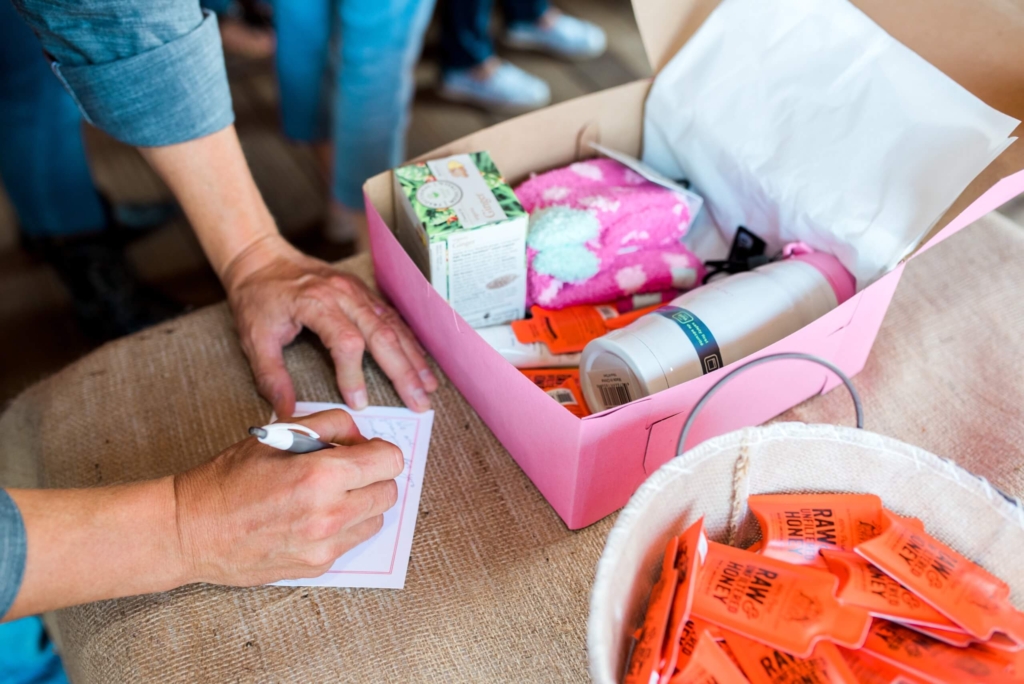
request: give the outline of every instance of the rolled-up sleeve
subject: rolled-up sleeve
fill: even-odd
[[[87,121],[119,140],[134,146],[161,146],[187,141],[213,133],[233,123],[234,117],[216,17],[199,9],[198,3],[181,0],[150,0],[142,3],[129,0],[14,0],[19,11],[37,33],[47,53],[51,56],[53,69],[75,100]]]
[[[0,618],[7,614],[16,597],[22,581],[25,567],[27,551],[27,541],[23,521],[17,506],[5,490],[0,489]]]

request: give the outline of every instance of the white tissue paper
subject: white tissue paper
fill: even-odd
[[[739,224],[768,241],[770,251],[796,240],[836,256],[856,277],[859,290],[886,273],[908,255],[972,180],[1009,145],[1018,121],[993,109],[888,34],[847,0],[724,0],[654,81],[645,108],[643,161],[671,178],[688,178],[704,199],[722,239],[694,230],[692,247],[703,258],[722,258]]]

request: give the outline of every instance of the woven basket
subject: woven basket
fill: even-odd
[[[779,423],[765,427],[741,429],[706,442],[663,465],[636,492],[617,519],[599,561],[591,597],[587,642],[590,674],[597,684],[620,682],[634,631],[642,622],[649,594],[657,577],[666,542],[703,515],[709,539],[743,547],[760,537],[759,526],[746,505],[748,495],[766,493],[863,492],[878,494],[886,506],[897,513],[921,518],[929,533],[1011,584],[1011,600],[1020,609],[1024,602],[1024,507],[948,460],[902,442],[859,429],[797,423]]]

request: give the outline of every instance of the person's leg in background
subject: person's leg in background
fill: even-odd
[[[330,111],[335,80],[331,52],[336,0],[274,0],[274,25],[277,38],[276,65],[279,93],[279,105],[283,134],[291,140],[311,146],[317,158],[326,186],[330,187],[333,162],[333,146],[331,142],[331,118]],[[329,202],[323,237],[334,243],[344,243],[353,239],[347,232],[347,217],[339,215],[340,209]]]
[[[70,291],[79,321],[93,337],[103,340],[131,332],[175,313],[170,306],[143,293],[137,286],[118,245],[112,243],[107,234],[114,219],[94,185],[83,146],[81,113],[50,69],[37,38],[16,13],[9,0],[0,0],[0,177],[14,207],[26,246],[53,266]]]
[[[332,197],[346,221],[337,226],[341,235],[347,232],[357,239],[360,249],[367,248],[367,240],[362,185],[369,177],[400,164],[405,155],[405,142],[414,90],[414,70],[421,51],[423,38],[433,10],[434,0],[342,0],[338,3],[336,82],[331,110],[334,151]]]
[[[523,111],[547,105],[550,101],[550,89],[543,80],[495,56],[490,32],[491,0],[442,0],[442,73],[439,94],[446,99],[467,103],[498,111]],[[504,42],[511,47],[542,52],[568,59],[586,59],[598,56],[605,51],[606,39],[603,30],[593,24],[564,14],[550,6],[549,0],[504,0],[505,28]]]
[[[565,59],[593,59],[604,53],[607,41],[604,31],[593,23],[570,16],[551,6],[549,0],[504,0],[505,26],[504,44],[511,48],[541,52]]]
[[[471,104],[493,110],[513,113],[546,106],[551,101],[550,88],[543,80],[496,56],[490,30],[492,11],[492,0],[441,0],[441,77],[438,95],[447,100]],[[526,8],[520,4],[518,16],[523,17]],[[530,0],[534,4],[546,5],[546,0]]]

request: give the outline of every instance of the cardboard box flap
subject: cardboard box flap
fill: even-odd
[[[894,37],[993,107],[1015,118],[1024,119],[1024,3],[993,0],[852,0],[854,4]],[[721,0],[632,0],[635,17],[649,62],[656,74],[695,32]]]
[[[660,71],[699,27],[717,5],[720,0],[632,0],[633,9],[646,54],[654,73]]]
[[[916,256],[924,252],[998,208],[1008,201],[1024,193],[1024,169],[1000,180],[990,187],[979,197],[958,213],[939,230],[933,232],[928,238],[909,258]]]

